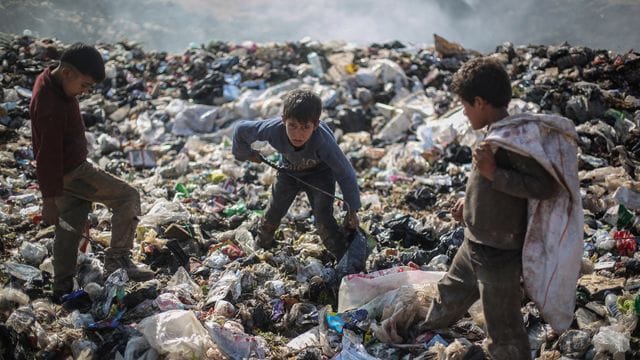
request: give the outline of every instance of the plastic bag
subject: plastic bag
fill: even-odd
[[[23,333],[28,330],[37,323],[35,314],[30,306],[26,305],[14,310],[6,321],[6,325],[19,333]]]
[[[600,353],[603,352],[608,352],[614,355],[621,353],[623,354],[629,350],[630,350],[630,340],[628,336],[622,333],[618,332],[614,326],[608,326],[604,327],[601,327],[599,332],[593,337],[592,342],[595,348],[596,352]]]
[[[219,280],[212,284],[210,284],[210,288],[207,297],[206,306],[210,306],[219,300],[225,299],[230,293],[232,300],[237,300],[242,291],[240,279],[240,272],[230,270],[225,272]]]
[[[327,314],[333,310],[330,304],[318,311],[318,335],[319,341],[322,351],[324,355],[331,356],[335,355],[340,346],[341,342],[341,336],[336,332],[329,329],[327,318]]]
[[[183,136],[190,136],[199,133],[208,133],[213,131],[215,127],[218,115],[218,107],[203,105],[187,105],[179,112],[175,116],[172,130],[173,134]]]
[[[327,318],[327,324],[329,328],[339,333],[343,333],[346,328],[355,328],[357,327],[368,318],[368,311],[361,309],[356,310],[350,310],[344,313],[339,313],[327,312],[326,316]]]
[[[113,301],[116,296],[121,300],[124,296],[124,286],[129,279],[125,269],[118,269],[107,278],[102,294],[99,299],[93,303],[91,312],[96,320],[103,319],[109,315]]]
[[[19,279],[27,282],[34,281],[41,281],[43,280],[41,271],[40,270],[29,265],[22,264],[13,262],[5,262],[4,265],[5,270],[11,275]]]
[[[360,307],[378,296],[405,285],[428,283],[436,283],[444,276],[445,272],[433,272],[421,271],[411,267],[406,266],[402,266],[366,274],[354,274],[346,276],[342,279],[339,290],[338,307],[338,312],[343,312],[347,310]]]
[[[630,209],[636,210],[640,209],[640,192],[635,191],[626,187],[619,187],[613,195],[613,199],[615,199],[618,203],[623,205]]]
[[[96,353],[98,349],[98,345],[91,341],[83,339],[77,339],[72,342],[71,347],[72,354],[74,359],[92,359]]]
[[[372,323],[371,326],[372,331],[376,338],[385,343],[403,343],[410,329],[414,328],[416,324],[424,319],[428,312],[431,301],[437,294],[437,287],[435,282],[431,283],[406,285],[377,297],[359,308],[369,312],[370,318],[380,318],[380,324]]]
[[[137,329],[144,335],[145,339],[149,342],[150,346],[161,354],[181,355],[185,357],[192,357],[201,358],[207,348],[211,345],[208,333],[195,316],[193,312],[182,310],[170,310],[144,319],[137,325]]]
[[[220,252],[214,252],[208,257],[203,261],[203,266],[204,265],[210,268],[220,270],[224,270],[226,265],[231,261],[228,256]]]
[[[291,349],[296,350],[301,350],[308,347],[315,347],[319,346],[319,338],[318,327],[314,327],[314,328],[298,336],[287,343],[286,346]]]
[[[0,290],[0,312],[8,310],[16,306],[25,305],[29,303],[29,296],[19,290],[11,288],[4,288]]]
[[[336,356],[331,359],[336,360],[377,360],[377,358],[370,355],[367,352],[360,340],[359,337],[352,332],[345,330],[345,334],[342,340],[342,349]]]
[[[181,176],[186,174],[189,169],[189,158],[186,154],[181,152],[174,159],[171,163],[164,166],[158,168],[158,173],[162,178],[169,179],[175,179]],[[177,193],[176,194],[177,198],[183,194]],[[176,199],[174,196],[174,200]]]
[[[349,274],[359,273],[365,269],[368,249],[367,246],[367,241],[362,232],[359,230],[354,232],[350,235],[348,240],[350,244],[344,256],[340,260],[336,266],[336,279],[339,280],[343,277]]]
[[[141,113],[136,120],[136,128],[138,132],[141,139],[146,144],[156,144],[160,142],[162,136],[165,132],[165,128],[164,123],[160,120],[160,116],[154,116],[147,111]],[[114,146],[119,146],[118,140],[113,139],[115,143]],[[117,150],[120,147],[116,147]]]
[[[79,310],[75,310],[64,319],[66,323],[73,327],[77,329],[86,328],[90,324],[95,322],[91,314],[83,314],[78,311]]]
[[[481,347],[477,345],[473,345],[467,340],[463,338],[457,339],[452,343],[447,345],[438,334],[429,342],[434,344],[430,346],[426,345],[429,349],[428,354],[430,354],[432,360],[452,360],[465,359],[472,360],[485,359],[485,356]]]
[[[318,260],[312,257],[307,259],[309,262],[306,266],[302,267],[301,264],[297,264],[297,273],[296,280],[299,282],[305,282],[314,277],[315,276],[323,277],[324,271],[324,267],[322,263]]]
[[[25,240],[20,247],[20,253],[23,259],[28,263],[32,265],[36,266],[41,264],[43,260],[48,254],[46,247],[37,243],[31,243]]]
[[[283,321],[286,327],[290,329],[294,328],[297,329],[304,329],[303,331],[310,328],[314,323],[316,325],[319,313],[317,308],[315,304],[302,302],[294,304],[288,312],[284,316]],[[324,318],[326,324],[326,317],[325,319]]]
[[[201,299],[203,295],[202,290],[191,278],[189,274],[184,267],[179,267],[176,272],[167,284],[165,292],[170,292],[187,299],[192,298],[197,302]]]
[[[407,82],[407,78],[404,71],[398,64],[391,60],[387,59],[377,59],[369,61],[369,67],[375,75],[377,79],[379,84],[396,83],[404,86]]]
[[[247,335],[243,332],[230,328],[225,322],[225,327],[210,321],[204,324],[208,330],[211,337],[220,350],[227,356],[234,360],[246,359],[254,356],[260,359],[264,359],[267,354],[267,345],[265,340],[259,337]]]
[[[47,258],[40,264],[38,268],[42,271],[47,273],[51,275],[53,275],[53,270],[52,257],[48,257],[50,258]]]
[[[189,213],[180,203],[174,202],[164,199],[158,199],[147,213],[141,218],[140,225],[143,226],[158,226],[170,223],[176,223],[187,222],[190,217]]]
[[[193,306],[188,306],[182,303],[176,295],[172,293],[163,293],[158,296],[154,301],[154,302],[160,311],[177,310],[184,310],[189,308]]]
[[[127,344],[124,354],[124,360],[153,360],[158,359],[158,354],[155,349],[151,348],[149,342],[142,336],[138,336],[130,339]]]
[[[102,282],[104,277],[104,270],[102,262],[96,258],[79,254],[78,261],[79,262],[78,271],[76,277],[80,286],[86,286],[87,284],[94,283]]]
[[[223,300],[219,300],[215,303],[214,310],[214,314],[225,317],[230,319],[231,318],[235,315],[236,311],[236,309],[234,305],[227,301]]]
[[[396,141],[403,137],[405,133],[411,128],[412,122],[411,116],[407,113],[402,112],[393,117],[379,132],[375,137],[379,139],[391,142],[392,141]]]
[[[558,342],[558,347],[563,355],[572,358],[582,358],[583,356],[591,345],[591,338],[588,332],[580,330],[570,330],[565,332],[559,337]]]
[[[478,300],[472,304],[468,310],[468,312],[476,325],[483,327],[485,326],[485,319],[482,304],[480,300]]]

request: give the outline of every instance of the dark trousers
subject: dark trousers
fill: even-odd
[[[457,253],[448,272],[438,284],[439,295],[432,303],[422,328],[437,329],[446,328],[462,317],[476,300],[480,299],[483,306],[487,338],[487,348],[492,359],[497,360],[521,360],[530,359],[530,347],[521,312],[522,293],[520,279],[522,273],[521,250],[503,250],[465,240]]]
[[[275,182],[272,186],[272,195],[264,217],[265,222],[271,225],[277,226],[285,215],[298,193],[303,190],[308,198],[315,220],[315,226],[326,248],[338,259],[346,252],[346,246],[343,235],[333,215],[333,198],[297,181],[285,173],[279,171]],[[335,194],[335,180],[332,171],[328,170],[308,173],[295,176],[312,185],[330,194]]]

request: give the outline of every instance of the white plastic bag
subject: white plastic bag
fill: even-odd
[[[287,343],[286,346],[291,349],[296,350],[301,350],[308,347],[315,347],[319,346],[319,336],[318,327],[314,327],[314,328],[298,336]]]
[[[183,293],[187,294],[189,297],[193,297],[195,300],[199,300],[203,297],[202,289],[193,281],[184,267],[179,267],[177,271],[169,281],[165,290],[165,292],[170,292],[179,295]]]
[[[378,296],[406,285],[428,283],[436,283],[444,276],[445,272],[435,272],[421,271],[411,267],[406,266],[402,266],[366,274],[355,274],[346,276],[342,279],[339,290],[338,307],[338,312],[342,313],[348,310],[360,307]]]
[[[218,118],[218,107],[198,104],[199,105],[189,105],[176,114],[174,121],[172,130],[173,134],[183,136],[190,136],[196,133],[211,133],[215,128],[216,122]]]
[[[630,341],[629,336],[617,331],[614,326],[609,326],[605,327],[601,327],[598,333],[593,337],[592,342],[597,353],[606,352],[610,353],[615,356],[616,354],[621,353],[623,354],[630,350]]]
[[[432,299],[437,295],[437,289],[436,282],[426,282],[426,283],[407,285],[399,287],[375,298],[371,301],[359,308],[367,311],[370,319],[381,319],[379,324],[374,321],[371,325],[372,332],[376,338],[385,343],[403,343],[408,331],[413,328],[420,322],[424,320],[428,312]]]
[[[202,358],[208,347],[212,345],[207,331],[198,320],[192,311],[180,310],[170,310],[144,319],[138,324],[137,329],[144,335],[145,339],[149,342],[150,346],[161,354],[166,354],[181,355],[187,357],[191,357]]]
[[[40,265],[44,259],[48,254],[47,248],[38,243],[32,243],[24,240],[20,247],[20,253],[24,260],[29,264],[36,266]]]
[[[189,213],[179,202],[174,202],[164,199],[158,199],[147,213],[141,218],[140,225],[143,226],[158,226],[170,223],[174,223],[187,222],[190,217]]]
[[[209,291],[207,295],[206,306],[214,305],[219,300],[225,299],[230,293],[232,300],[237,300],[241,293],[240,271],[228,270],[221,277],[221,278],[214,283],[210,283]]]
[[[158,358],[158,354],[155,350],[151,348],[147,340],[141,336],[137,336],[139,337],[134,337],[129,340],[126,346],[124,357],[125,360],[154,360]]]
[[[211,337],[219,349],[227,356],[234,360],[248,359],[252,356],[262,359],[266,358],[267,348],[266,341],[258,336],[250,336],[236,329],[232,329],[231,326],[227,326],[227,324],[231,325],[231,322],[225,323],[224,327],[214,322],[210,321],[205,323]]]
[[[342,340],[342,350],[331,360],[377,360],[377,358],[368,354],[362,343],[358,336],[349,330],[345,330],[345,334]]]

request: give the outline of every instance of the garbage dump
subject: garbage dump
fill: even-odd
[[[0,358],[167,359],[197,358],[208,359],[482,359],[484,334],[481,306],[473,305],[466,316],[445,331],[422,333],[418,330],[443,275],[464,238],[461,225],[452,219],[450,208],[463,194],[471,165],[473,146],[483,135],[471,129],[457,97],[448,90],[453,72],[479,54],[437,36],[433,47],[417,47],[397,42],[360,46],[304,40],[286,43],[211,43],[187,48],[183,53],[149,52],[130,42],[97,45],[106,65],[106,80],[96,85],[94,92],[79,99],[91,160],[96,166],[127,181],[141,193],[142,211],[133,249],[134,262],[148,265],[157,275],[151,282],[134,283],[120,270],[103,279],[104,250],[111,236],[110,209],[95,203],[83,230],[74,288],[58,305],[51,300],[53,228],[41,224],[41,196],[35,174],[28,107],[35,77],[69,45],[56,40],[3,34],[0,38],[0,258]],[[571,330],[556,334],[542,318],[534,303],[526,299],[521,308],[533,357],[541,359],[627,359],[640,357],[640,252],[640,52],[621,53],[566,44],[551,46],[518,46],[505,42],[489,54],[506,66],[512,81],[513,97],[509,111],[560,114],[574,121],[579,138],[579,175],[585,220],[583,266],[576,291],[578,300]],[[280,115],[283,94],[294,88],[310,88],[324,100],[322,120],[330,126],[357,173],[362,202],[358,255],[367,247],[364,272],[334,261],[321,244],[306,198],[299,195],[276,233],[276,247],[268,251],[256,248],[253,229],[267,205],[275,171],[265,164],[236,161],[231,153],[231,130],[235,121],[266,119]],[[262,155],[275,162],[278,154],[263,146]],[[342,204],[336,201],[334,213],[342,213]]]

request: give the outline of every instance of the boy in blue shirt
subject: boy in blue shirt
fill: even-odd
[[[262,248],[268,249],[274,246],[274,233],[300,190],[307,194],[315,220],[315,226],[327,250],[338,260],[343,256],[347,248],[344,236],[333,215],[333,198],[291,177],[288,173],[315,187],[331,194],[335,193],[335,182],[339,184],[345,201],[349,206],[350,211],[346,215],[344,223],[348,229],[356,230],[359,223],[357,212],[361,204],[355,172],[349,161],[339,147],[331,129],[323,122],[319,120],[322,108],[322,100],[311,91],[298,89],[290,92],[284,98],[282,117],[260,121],[245,120],[238,122],[234,130],[232,151],[236,159],[261,162],[260,155],[251,148],[251,144],[256,141],[266,141],[283,155],[276,180],[272,187],[272,196],[258,230],[255,243]]]

